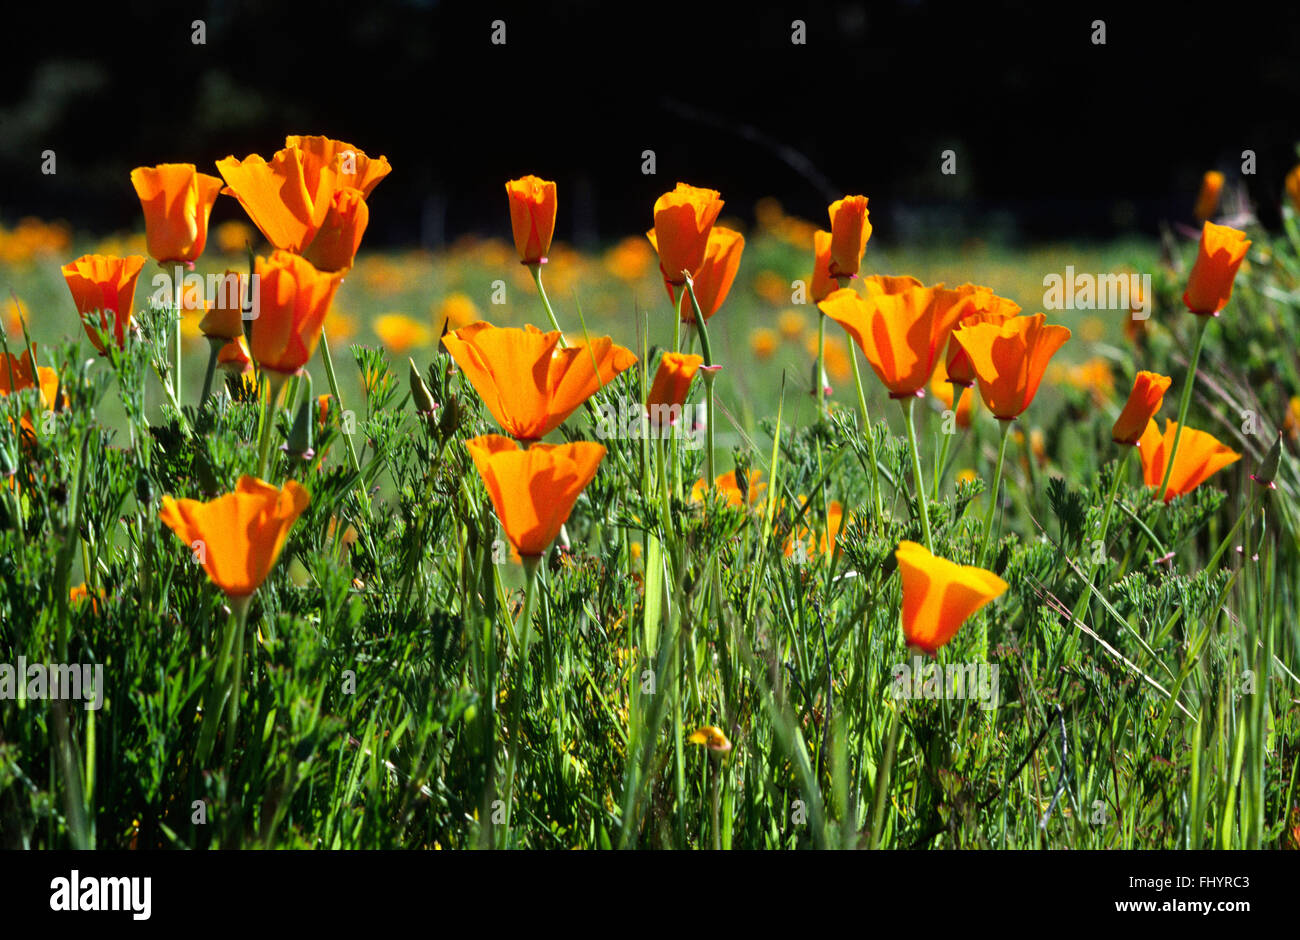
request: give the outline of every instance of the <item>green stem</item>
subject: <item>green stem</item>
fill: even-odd
[[[1125,472],[1132,455],[1133,447],[1127,447],[1114,474],[1098,537],[1104,547],[1109,525],[1117,498],[1118,491],[1125,476]],[[1072,614],[1071,623],[1078,621],[1090,601],[1091,591],[1085,583],[1085,589],[1078,602]],[[1089,584],[1101,562],[1093,562],[1089,568],[1088,582]]]
[[[335,403],[339,409],[341,415],[343,412],[343,405],[333,364],[329,344],[324,330],[322,328],[320,347],[329,387]],[[361,469],[351,434],[344,427],[343,432],[347,453],[354,470],[359,474]],[[364,486],[359,489],[368,504],[369,498]]]
[[[525,600],[519,616],[517,630],[519,644],[515,654],[515,677],[510,689],[511,705],[511,742],[507,773],[504,807],[505,811],[501,847],[508,847],[513,805],[513,793],[522,735],[522,700],[524,696],[524,676],[527,663],[527,652],[532,612],[536,589],[537,572],[542,556],[522,556],[526,579]]]
[[[246,631],[247,616],[251,599],[251,595],[229,599],[236,627],[230,684],[231,688],[228,700],[228,711],[223,765],[229,778],[232,773],[231,766],[237,732],[239,713],[239,703],[243,665],[244,635]]]
[[[883,826],[893,765],[895,760],[901,725],[900,713],[897,706],[892,712],[885,753],[877,775],[869,847],[873,849],[879,846],[880,833]]]
[[[816,383],[818,414],[819,420],[826,418],[825,389],[826,382],[824,370],[825,348],[825,329],[826,315],[819,310],[818,331],[818,353],[814,376]]]
[[[701,340],[702,354],[706,368],[704,379],[706,394],[706,433],[707,445],[706,456],[707,478],[711,488],[715,486],[714,392],[714,383],[717,372],[712,368],[715,364],[712,355],[706,320],[703,315],[694,291],[692,282],[689,278],[686,283],[686,290],[690,297],[695,319],[695,324]]]
[[[263,418],[259,440],[259,451],[258,478],[265,480],[268,470],[273,432],[279,398],[286,379],[283,374],[268,369],[263,370],[267,381],[267,390],[263,405]]]
[[[863,421],[863,430],[867,437],[868,447],[868,455],[870,460],[872,504],[874,512],[874,524],[879,526],[883,514],[874,436],[871,426],[861,374],[857,358],[856,344],[850,343],[850,355],[856,391]]]
[[[986,559],[995,515],[998,503],[998,497],[1003,470],[1005,455],[1011,424],[1011,420],[1002,420],[1001,439],[993,484],[991,489],[989,506],[985,518],[978,564],[983,565]]]
[[[205,375],[202,393],[199,408],[199,414],[201,415],[210,396],[216,366],[220,349],[224,344],[223,340],[216,338],[209,338],[210,353]]]
[[[173,378],[173,390],[175,399],[179,402],[183,395],[182,386],[182,332],[181,325],[183,314],[183,300],[184,266],[178,264],[175,268],[175,306],[176,320],[174,330],[174,350],[175,356]]]
[[[543,285],[541,275],[541,265],[535,263],[528,266],[553,329],[560,333],[560,346],[564,348],[568,345],[564,338],[563,330],[561,329]]]
[[[1165,472],[1158,493],[1158,499],[1163,502],[1166,492],[1189,408],[1192,388],[1193,388],[1204,338],[1209,323],[1212,318],[1207,316],[1198,316],[1198,327],[1188,371],[1181,396],[1174,441],[1166,462]]]
[[[916,498],[925,546],[932,554],[934,550],[928,512],[925,482],[919,455],[919,450],[913,422],[913,408],[916,397],[910,395],[900,401],[904,412],[909,444],[912,460]]]

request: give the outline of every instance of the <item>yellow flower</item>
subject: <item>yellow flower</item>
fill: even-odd
[[[431,340],[429,328],[408,316],[398,313],[388,313],[376,317],[371,325],[373,330],[387,348],[396,354],[400,355],[415,347],[426,346]]]
[[[688,743],[704,746],[712,751],[720,753],[729,752],[732,748],[731,743],[721,729],[715,726],[706,726],[698,729],[690,734],[687,739]]]
[[[458,292],[447,295],[433,310],[434,334],[435,338],[442,336],[444,332],[453,332],[482,318],[477,307],[468,295]]]

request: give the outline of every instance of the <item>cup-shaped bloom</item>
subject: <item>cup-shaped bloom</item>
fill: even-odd
[[[536,441],[561,424],[594,393],[636,362],[636,356],[629,350],[615,344],[608,336],[595,339],[588,343],[559,348],[561,333],[554,331],[544,333],[530,325],[520,328],[500,328],[480,320],[444,336],[442,343],[474,387],[498,423],[507,433],[521,441]]]
[[[975,566],[964,566],[934,555],[918,543],[903,540],[895,552],[902,583],[902,616],[904,637],[907,643],[933,655],[954,637],[964,622],[974,613],[1004,592],[1009,585],[993,573]]]
[[[839,278],[857,275],[872,229],[868,216],[868,200],[866,196],[857,195],[844,197],[828,206],[831,225],[831,259],[829,271],[832,276]]]
[[[310,495],[299,483],[289,480],[281,490],[247,474],[238,481],[235,491],[206,502],[163,496],[160,518],[190,549],[213,583],[233,599],[251,595],[265,581],[282,551],[290,529],[309,503]]]
[[[355,255],[368,224],[368,207],[364,196],[360,190],[348,187],[334,190],[330,208],[304,256],[319,270],[331,272],[343,271],[351,268]]]
[[[714,226],[709,234],[704,261],[692,278],[694,294],[706,321],[720,308],[727,296],[736,276],[744,246],[744,238],[741,233],[722,226]],[[695,322],[694,310],[684,285],[679,286],[665,280],[671,302],[676,306],[678,290],[684,294],[681,304],[681,321],[687,323]],[[657,240],[652,229],[647,235],[657,251]]]
[[[849,288],[841,289],[819,304],[821,310],[841,325],[862,350],[873,370],[890,392],[892,398],[901,399],[921,393],[928,382],[961,311],[959,305],[939,303],[937,287],[909,287],[896,294],[869,294],[865,299]]]
[[[1037,313],[1031,316],[1015,316],[998,325],[989,323],[964,324],[951,334],[965,349],[975,372],[981,397],[992,413],[1001,420],[1012,420],[1026,410],[1035,396],[1050,359],[1070,337],[1071,331],[1064,326],[1045,324],[1045,314]]]
[[[235,197],[253,222],[275,248],[300,254],[310,245],[334,204],[333,195],[337,185],[337,175],[330,166],[314,166],[310,185],[303,150],[287,148],[277,152],[269,162],[255,153],[241,161],[232,156],[218,161],[216,165],[227,186],[222,192]]]
[[[245,297],[246,279],[238,272],[227,268],[212,303],[199,323],[199,329],[208,338],[232,341],[243,337],[243,322],[242,313]]]
[[[1224,174],[1218,171],[1212,170],[1204,174],[1194,209],[1195,218],[1199,221],[1205,222],[1214,216],[1218,208],[1225,179]]]
[[[1251,243],[1242,231],[1226,226],[1206,222],[1203,227],[1196,260],[1188,278],[1188,284],[1183,299],[1189,310],[1197,315],[1216,316],[1229,301],[1237,272]]]
[[[814,233],[814,268],[809,289],[813,303],[819,303],[839,288],[836,279],[830,274],[832,233],[819,230]]]
[[[116,344],[120,347],[124,346],[126,333],[130,326],[136,282],[146,260],[143,256],[118,257],[99,255],[86,255],[61,267],[79,314],[84,316],[98,312],[101,329],[107,329],[112,321]],[[104,349],[98,335],[87,326],[87,333],[95,347],[102,353]]]
[[[987,288],[977,286],[971,294],[957,326],[982,322],[999,325],[1020,313],[1021,308],[1013,301],[998,296]],[[975,373],[965,349],[955,340],[950,340],[945,365],[949,381],[968,387],[975,384]]]
[[[252,370],[251,358],[244,338],[240,336],[222,345],[218,352],[217,366],[232,375],[246,375]]]
[[[544,263],[552,242],[557,211],[556,184],[533,175],[528,175],[506,183],[513,235],[517,251],[523,264],[531,265]]]
[[[333,172],[338,188],[356,188],[367,199],[377,184],[392,171],[385,156],[372,158],[359,148],[347,143],[321,136],[289,135],[286,139],[285,148],[297,150],[302,154],[304,171],[310,189],[314,191],[322,168]]]
[[[1148,371],[1139,371],[1136,375],[1132,391],[1124,407],[1112,428],[1112,440],[1116,443],[1131,445],[1137,444],[1162,405],[1164,395],[1171,385],[1172,378]]]
[[[710,233],[724,203],[717,191],[693,186],[679,182],[674,190],[659,197],[654,206],[654,243],[660,259],[660,267],[666,281],[674,285],[683,285],[687,275],[694,276],[703,264],[706,256]]]
[[[691,384],[697,372],[703,363],[703,358],[698,355],[673,352],[666,352],[662,357],[647,399],[647,405],[652,417],[657,406],[663,408],[679,407],[684,404]]]
[[[1164,499],[1166,503],[1193,490],[1217,471],[1240,459],[1241,455],[1224,445],[1211,434],[1184,426],[1178,442],[1178,446]],[[1142,463],[1144,482],[1158,492],[1164,477],[1178,428],[1177,421],[1167,420],[1163,435],[1159,432],[1155,420],[1150,420],[1138,442],[1139,454]]]
[[[206,243],[210,212],[223,184],[220,178],[198,172],[194,164],[162,164],[152,167],[138,167],[131,172],[130,177],[145,214],[147,244],[150,255],[160,263],[193,263],[202,253]]]
[[[252,322],[250,349],[253,358],[262,368],[286,375],[297,373],[310,359],[319,341],[324,321],[340,280],[339,275],[319,272],[305,259],[285,251],[275,251],[269,259],[257,258],[255,269],[259,277],[258,316]]]
[[[583,441],[560,445],[537,443],[523,450],[511,438],[490,434],[466,441],[466,446],[484,483],[510,543],[521,557],[543,555],[567,520],[578,497],[594,477],[606,451],[604,445]]]

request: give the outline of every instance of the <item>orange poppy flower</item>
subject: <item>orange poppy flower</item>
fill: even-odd
[[[876,275],[871,275],[861,279],[867,296],[893,295],[901,293],[912,288],[918,288],[923,286],[922,282],[912,276]]]
[[[824,554],[833,550],[844,519],[843,505],[838,501],[831,501],[827,506],[828,532],[821,533],[819,539],[814,539],[813,535],[806,526],[801,526],[798,531],[787,539],[783,551],[784,557],[791,558],[794,554],[797,542],[804,542],[807,555]],[[805,498],[801,495],[799,498],[801,505]],[[812,515],[814,506],[807,512]]]
[[[147,245],[150,255],[160,263],[192,263],[202,254],[206,242],[210,212],[223,184],[219,178],[198,172],[193,164],[161,164],[154,167],[136,167],[130,174],[132,184],[141,201],[145,216]]]
[[[636,355],[607,337],[559,348],[561,334],[555,331],[544,333],[530,325],[521,328],[499,328],[481,320],[443,336],[443,344],[470,381],[500,426],[509,434],[522,441],[536,441],[561,424],[594,393],[636,362]]]
[[[59,376],[54,368],[42,367],[32,368],[33,358],[29,352],[19,356],[0,354],[0,396],[34,388],[38,390],[40,404],[43,409],[55,409],[57,399],[64,396],[59,396]],[[29,411],[21,419],[21,428],[29,435],[36,434]]]
[[[748,478],[746,494],[742,494],[734,469],[715,478],[715,487],[724,498],[729,506],[740,508],[747,504],[753,506],[759,504],[767,484],[761,481],[762,474],[760,470],[751,471]],[[692,487],[690,498],[691,502],[703,502],[710,490],[708,482],[701,478]]]
[[[1240,459],[1241,455],[1222,444],[1211,434],[1185,426],[1179,438],[1178,447],[1164,500],[1165,504],[1193,490],[1218,470]],[[1142,463],[1144,482],[1158,492],[1162,483],[1178,426],[1175,421],[1167,420],[1163,436],[1159,431],[1155,421],[1150,420],[1138,442],[1139,454]]]
[[[392,171],[385,155],[370,159],[364,151],[347,143],[320,136],[291,135],[286,137],[285,148],[297,150],[302,153],[304,172],[310,189],[314,191],[317,187],[317,180],[322,169],[331,171],[339,188],[354,188],[360,191],[363,197],[368,198],[377,184]]]
[[[343,271],[352,267],[356,253],[368,224],[368,206],[360,190],[348,187],[335,190],[332,196],[330,208],[304,256],[319,270],[331,272]]]
[[[1204,222],[1213,217],[1218,209],[1225,178],[1223,173],[1211,170],[1204,174],[1194,209],[1194,214],[1197,220]]]
[[[1011,420],[1021,414],[1033,400],[1050,359],[1071,336],[1070,330],[1062,326],[1045,324],[1045,314],[1037,313],[1031,316],[1014,316],[1000,325],[989,323],[962,324],[952,335],[966,351],[976,375],[981,398],[999,420]]]
[[[246,280],[242,275],[232,269],[226,269],[215,299],[198,324],[200,331],[209,338],[230,341],[243,337],[243,322],[242,310],[245,296]]]
[[[560,445],[538,443],[521,450],[514,441],[501,435],[490,434],[466,441],[466,445],[485,485],[510,543],[520,556],[540,556],[545,552],[569,517],[578,496],[592,480],[606,452],[604,445],[583,441]]]
[[[903,540],[895,553],[902,582],[903,603],[902,608],[903,632],[907,643],[933,655],[954,637],[967,618],[1007,590],[1009,584],[991,572],[977,567],[960,565],[932,554],[923,545]]]
[[[654,243],[660,259],[660,267],[666,281],[679,286],[685,283],[685,275],[694,276],[703,264],[706,256],[710,232],[724,204],[718,191],[694,187],[680,181],[674,190],[659,197],[654,206]]]
[[[982,322],[1000,325],[1021,312],[1019,305],[1008,299],[997,296],[989,288],[976,287],[969,297],[969,301],[958,322],[958,326]],[[950,339],[946,360],[946,369],[950,382],[969,387],[975,384],[975,374],[967,354],[959,342]]]
[[[255,267],[260,283],[258,317],[252,321],[250,353],[260,367],[284,375],[294,374],[309,361],[319,341],[324,320],[340,280],[339,275],[319,272],[303,258],[285,251],[275,251],[269,259],[257,258]]]
[[[297,482],[289,480],[281,490],[255,477],[244,475],[238,482],[235,491],[207,502],[163,496],[160,519],[187,544],[212,581],[230,597],[237,598],[249,596],[264,582],[279,557],[291,528],[310,501],[309,493]]]
[[[515,245],[522,263],[529,265],[545,263],[552,242],[557,211],[556,184],[533,175],[528,175],[506,183]]]
[[[116,344],[121,348],[125,343],[125,336],[131,322],[135,285],[146,259],[141,256],[117,257],[101,255],[87,255],[63,266],[62,271],[78,311],[83,317],[99,311],[101,329],[107,329],[112,314]],[[87,333],[95,347],[103,354],[104,349],[98,335],[87,326]]]
[[[704,261],[692,278],[695,296],[706,321],[719,309],[726,298],[735,279],[744,245],[744,238],[742,234],[726,227],[714,226],[709,235]],[[694,311],[688,296],[683,297],[681,309],[681,322],[694,323]],[[664,280],[670,300],[675,306],[677,302],[674,286],[669,280]],[[653,230],[646,234],[657,251],[657,240]]]
[[[658,369],[647,399],[647,406],[653,418],[657,407],[667,408],[684,405],[693,378],[703,363],[703,358],[698,355],[670,352],[662,354]]]
[[[240,336],[222,345],[218,353],[217,366],[233,375],[243,375],[249,373],[252,368],[252,364],[244,337]]]
[[[814,268],[810,285],[810,293],[814,304],[819,303],[839,288],[836,279],[830,274],[832,233],[819,230],[814,233]]]
[[[857,275],[872,229],[868,216],[868,199],[864,196],[845,196],[829,205],[831,228],[831,259],[828,272],[834,277],[841,278]]]
[[[939,287],[909,287],[898,293],[878,294],[870,292],[865,299],[849,288],[841,289],[819,304],[820,309],[841,325],[862,350],[873,370],[895,399],[901,399],[921,393],[933,374],[936,363],[961,312],[960,305],[940,301]]]
[[[1205,221],[1203,228],[1197,257],[1188,279],[1188,287],[1182,298],[1190,311],[1202,316],[1218,315],[1230,299],[1235,277],[1251,243],[1242,231]]]
[[[241,161],[232,156],[218,161],[216,165],[227,186],[222,192],[235,197],[253,222],[275,248],[301,254],[312,242],[334,204],[333,195],[337,185],[337,176],[332,167],[311,165],[310,185],[304,152],[293,147],[277,151],[270,162],[253,153]]]
[[[1131,445],[1138,443],[1151,421],[1162,405],[1164,395],[1171,385],[1172,378],[1148,371],[1138,371],[1127,403],[1112,428],[1112,440],[1116,443]]]

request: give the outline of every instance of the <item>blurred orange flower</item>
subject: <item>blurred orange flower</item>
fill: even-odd
[[[1037,313],[1031,316],[1015,316],[1000,325],[986,323],[964,324],[952,334],[967,352],[976,375],[981,398],[999,420],[1011,420],[1026,410],[1035,396],[1050,359],[1070,337],[1070,331],[1062,326],[1045,324],[1045,314]]]
[[[100,328],[107,329],[112,316],[115,340],[119,348],[124,346],[126,332],[130,328],[136,282],[146,260],[140,256],[118,257],[99,255],[87,255],[63,266],[62,271],[79,313],[83,316],[100,312]],[[104,348],[98,335],[87,326],[86,331],[95,347],[102,353]]]
[[[1204,174],[1194,209],[1194,214],[1197,220],[1205,222],[1214,216],[1218,208],[1225,179],[1224,174],[1218,171],[1211,170]]]
[[[431,334],[428,327],[408,316],[398,313],[388,313],[376,317],[371,324],[373,330],[387,348],[396,354],[402,354],[413,348],[426,345],[430,342]]]
[[[715,478],[715,487],[730,506],[739,508],[747,504],[751,506],[758,504],[767,484],[761,481],[762,471],[756,470],[750,472],[746,484],[746,493],[742,494],[735,470],[732,470]],[[693,484],[690,496],[690,502],[703,502],[710,490],[708,482],[701,478]]]
[[[130,174],[131,181],[144,209],[149,254],[160,263],[193,263],[202,253],[206,243],[210,212],[223,184],[220,178],[198,172],[194,164],[161,164],[153,167],[136,167]]]
[[[955,636],[967,618],[1007,590],[1008,584],[992,572],[977,567],[960,565],[935,555],[916,542],[902,541],[895,553],[902,582],[902,616],[904,637],[908,644],[934,655]]]
[[[1241,455],[1225,446],[1209,433],[1184,426],[1178,445],[1164,500],[1165,504],[1193,490],[1218,470],[1240,459]],[[1142,462],[1144,482],[1157,491],[1162,483],[1178,427],[1177,422],[1166,420],[1165,432],[1161,436],[1155,421],[1150,420],[1138,442],[1139,454]]]
[[[749,343],[751,351],[758,360],[767,360],[774,354],[779,344],[778,335],[768,327],[756,327],[750,332]]]
[[[1203,227],[1197,258],[1188,278],[1188,286],[1183,298],[1189,310],[1198,315],[1217,315],[1229,301],[1236,275],[1251,243],[1242,231],[1229,227],[1206,222]]]

